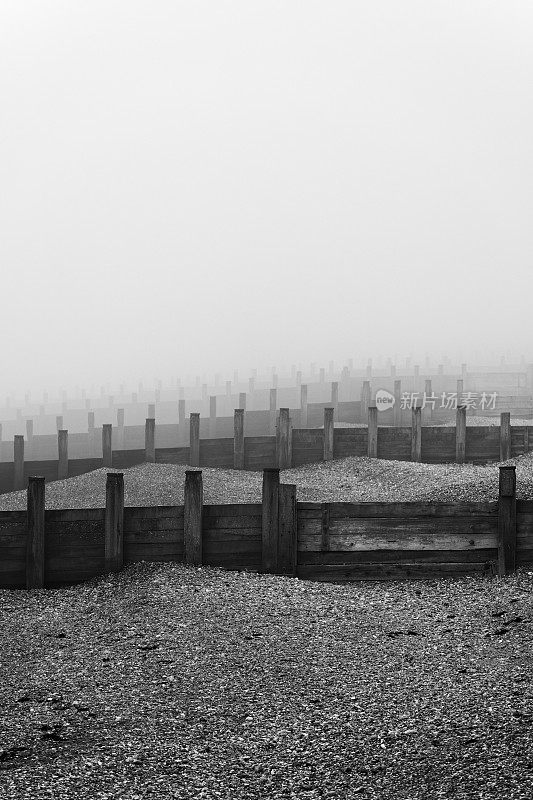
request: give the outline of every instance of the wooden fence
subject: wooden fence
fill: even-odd
[[[188,446],[156,447],[156,427],[154,418],[146,420],[143,448],[129,450],[113,449],[114,432],[111,425],[104,425],[102,431],[101,457],[70,459],[68,431],[59,431],[57,441],[58,455],[57,459],[25,460],[25,440],[21,435],[14,438],[14,462],[0,463],[0,493],[24,489],[30,475],[40,474],[48,481],[80,475],[103,466],[124,469],[144,462],[253,470],[272,468],[286,469],[313,463],[352,456],[365,456],[393,460],[408,460],[429,463],[467,463],[484,464],[507,460],[529,452],[533,447],[533,426],[511,426],[508,412],[501,415],[500,426],[467,427],[465,409],[458,409],[455,427],[423,427],[421,419],[421,409],[413,409],[411,428],[379,427],[376,409],[370,406],[367,427],[335,428],[333,407],[323,409],[323,427],[315,429],[293,429],[288,409],[280,409],[275,435],[244,437],[243,410],[235,410],[233,438],[200,439],[199,414],[190,414]]]
[[[29,478],[27,511],[0,512],[0,587],[13,589],[51,587],[78,582],[121,569],[126,564],[141,561],[181,561],[235,570],[245,569],[325,581],[344,581],[413,578],[422,579],[470,574],[505,575],[519,567],[533,564],[533,500],[516,500],[516,479],[514,466],[501,466],[499,500],[491,503],[442,503],[422,502],[386,503],[318,503],[296,502],[296,486],[280,484],[278,469],[264,470],[262,503],[211,505],[203,504],[202,471],[186,471],[184,506],[124,508],[124,482],[122,473],[108,473],[105,509],[45,510],[45,486],[43,477]]]

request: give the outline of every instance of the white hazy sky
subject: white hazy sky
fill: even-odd
[[[525,0],[300,0],[189,0],[3,0],[0,7],[0,331],[2,339],[0,391],[171,376],[353,357],[420,354],[514,352],[533,359],[533,4]]]

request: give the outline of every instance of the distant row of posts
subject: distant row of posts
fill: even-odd
[[[292,445],[293,433],[289,408],[282,408],[274,422],[276,439],[275,458],[276,468],[287,469],[292,466]],[[234,410],[233,468],[244,469],[246,463],[244,425],[245,409]],[[189,423],[189,451],[188,464],[199,468],[201,459],[200,413],[191,413]],[[464,463],[466,456],[466,407],[460,406],[456,412],[455,442],[456,446],[455,463]],[[422,408],[413,408],[412,413],[411,438],[411,461],[422,462]],[[323,460],[328,461],[334,458],[334,407],[326,407],[324,411],[323,434]],[[14,489],[25,488],[24,451],[24,437],[18,434],[14,438]],[[500,417],[500,461],[511,459],[512,450],[511,421],[509,412],[503,412]],[[368,410],[367,455],[372,458],[378,458],[378,408],[371,405]],[[58,446],[57,479],[63,479],[69,477],[68,431],[61,428],[58,432]],[[155,417],[148,417],[145,423],[145,462],[156,463],[156,449],[155,442],[156,424]],[[102,466],[113,467],[113,426],[105,423],[102,427]],[[91,428],[94,433],[94,415]]]

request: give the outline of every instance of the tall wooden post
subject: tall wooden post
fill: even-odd
[[[119,449],[124,449],[125,432],[124,429],[124,408],[117,408],[117,417],[118,439],[118,443]]]
[[[200,465],[200,413],[190,413],[190,453],[189,457],[190,465],[196,467]]]
[[[414,407],[412,410],[412,423],[411,446],[411,460],[415,462],[420,462],[422,459],[422,437],[421,414],[421,407]]]
[[[14,435],[14,491],[23,489],[25,485],[24,476],[24,435]]]
[[[244,409],[234,409],[234,469],[244,469],[245,463],[244,438]]]
[[[184,494],[184,559],[187,564],[198,566],[202,564],[202,525],[203,503],[203,489],[202,472],[198,470],[186,470]]]
[[[58,433],[58,471],[57,476],[58,480],[62,480],[68,478],[69,471],[68,456],[68,430],[60,430]]]
[[[210,438],[216,438],[217,429],[217,399],[216,395],[212,395],[210,398],[209,426],[209,434]]]
[[[361,398],[361,421],[366,422],[368,415],[368,410],[370,405],[371,399],[371,385],[369,380],[365,380],[362,385]]]
[[[147,418],[145,422],[145,462],[150,463],[155,463],[155,418]]]
[[[516,543],[517,531],[516,508],[516,466],[504,466],[500,467],[499,486],[498,519],[498,567],[499,575],[503,576],[514,572],[516,565]]]
[[[370,406],[368,410],[368,456],[372,458],[377,458],[378,430],[377,406]]]
[[[270,388],[269,403],[269,431],[271,435],[275,433],[276,423],[277,399],[277,389],[274,387]]]
[[[401,400],[401,380],[399,379],[394,381],[394,396],[393,419],[393,425],[397,427],[401,426],[402,417]]]
[[[281,408],[279,414],[279,420],[277,442],[277,461],[279,469],[290,469],[292,460],[291,435],[291,428],[290,423],[289,408]]]
[[[239,395],[239,408],[244,410],[245,412],[246,408],[246,392],[240,392]]]
[[[334,408],[324,408],[324,445],[323,456],[325,461],[333,460],[334,454]]]
[[[338,414],[339,392],[339,382],[335,381],[331,383],[331,404],[334,409],[334,419],[338,421]]]
[[[124,494],[124,484],[123,473],[108,472],[106,479],[105,537],[105,572],[118,572],[123,568]]]
[[[186,416],[185,418],[185,399],[181,397],[178,401],[178,422],[180,433],[184,430]]]
[[[308,424],[308,388],[307,384],[301,384],[300,389],[300,428],[307,428]]]
[[[26,589],[42,589],[44,585],[45,526],[45,477],[32,477],[28,479],[27,500],[27,535],[26,558]]]
[[[112,424],[104,424],[102,427],[102,447],[103,467],[112,467]]]
[[[266,573],[276,573],[278,566],[279,511],[279,490],[280,486],[279,469],[264,469],[263,474],[262,505],[262,571]]]
[[[500,461],[505,461],[511,458],[511,433],[510,412],[502,412],[500,416]]]
[[[466,458],[466,406],[458,406],[456,413],[456,462],[464,465]]]

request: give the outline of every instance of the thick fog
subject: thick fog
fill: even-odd
[[[522,0],[296,1],[109,0],[4,0],[0,14],[0,226],[2,373],[0,392],[64,388],[210,374],[303,364],[367,360],[367,356],[470,359],[533,358],[533,104],[533,6]]]

